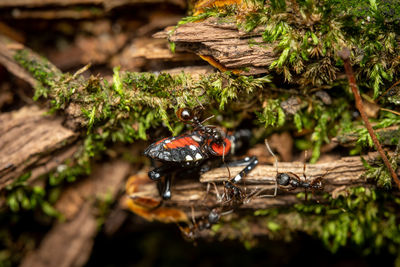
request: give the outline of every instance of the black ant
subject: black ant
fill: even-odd
[[[190,226],[184,227],[178,225],[179,228],[186,239],[193,240],[197,239],[200,235],[201,232],[208,229],[211,229],[211,227],[219,222],[220,217],[231,212],[231,211],[226,212],[222,213],[220,209],[216,208],[213,208],[206,217],[202,217],[197,223],[194,216],[194,210],[192,206],[192,223]]]
[[[304,188],[305,192],[305,199],[307,202],[307,189],[311,189],[313,194],[316,190],[321,191],[325,188],[324,187],[323,177],[327,174],[328,171],[323,175],[314,179],[309,182],[307,181],[307,177],[305,173],[306,168],[306,164],[304,162],[303,169],[303,175],[304,181],[299,176],[294,173],[290,172],[286,173],[280,173],[278,170],[278,162],[277,158],[269,146],[266,138],[265,143],[268,150],[270,154],[274,157],[277,175],[276,173],[276,181],[279,186],[290,191],[294,190],[298,188]]]
[[[252,199],[256,197],[260,198],[267,197],[275,197],[277,192],[277,184],[275,181],[275,189],[274,194],[270,195],[260,195],[265,189],[255,189],[252,193],[247,194],[246,190],[241,189],[237,184],[257,166],[258,162],[258,158],[254,156],[252,157],[247,157],[243,160],[232,163],[237,166],[244,163],[248,165],[243,170],[233,178],[228,180],[229,181],[224,182],[224,194],[222,198],[226,202],[230,202],[232,206],[238,206],[242,204],[249,203]]]

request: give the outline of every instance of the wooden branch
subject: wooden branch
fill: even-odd
[[[17,111],[8,113],[0,114],[0,151],[0,189],[11,183],[13,179],[29,171],[32,171],[31,180],[49,171],[57,166],[72,155],[76,150],[76,146],[72,145],[77,139],[78,135],[72,131],[62,126],[62,119],[55,116],[46,115],[46,111],[35,106],[25,107]]]
[[[176,43],[176,51],[187,51],[195,53],[201,56],[208,57],[215,61],[216,64],[227,70],[238,70],[241,74],[250,75],[267,73],[269,65],[277,58],[273,50],[274,44],[265,44],[262,39],[262,31],[257,29],[249,33],[237,30],[237,25],[233,23],[221,22],[216,18],[210,18],[203,21],[194,23],[188,23],[180,26],[169,35],[171,28],[167,28],[162,32],[157,33],[152,37],[159,38],[168,38],[168,41]]]
[[[308,179],[312,180],[313,178],[325,175],[323,179],[325,185],[324,192],[330,193],[334,198],[341,192],[345,191],[348,187],[363,186],[369,187],[373,184],[367,184],[364,177],[360,177],[366,170],[362,163],[361,159],[358,157],[345,157],[338,160],[325,163],[311,164],[306,164],[306,175]],[[196,181],[174,181],[171,200],[164,202],[167,207],[174,207],[190,212],[191,207],[215,206],[222,205],[217,200],[215,192],[212,186],[205,202],[206,194],[206,184],[214,182],[218,184],[219,194],[223,193],[222,182],[228,179],[227,169],[224,166],[207,172],[201,176],[200,183]],[[264,194],[273,194],[275,184],[276,168],[271,165],[258,165],[244,180],[245,184],[241,184],[242,189],[246,188],[247,193],[253,192],[260,189],[265,189]],[[260,209],[284,206],[289,206],[303,201],[295,196],[297,193],[305,191],[301,189],[290,191],[282,189],[278,189],[278,195],[274,198],[254,198],[248,204],[244,204],[239,208],[252,209]],[[142,186],[139,191],[131,195],[131,197],[145,197],[153,199],[159,199],[156,183],[150,181]],[[303,167],[303,163],[299,162],[281,162],[279,165],[279,172],[292,172],[302,177]],[[371,153],[364,157],[367,161],[371,163],[378,157],[378,153]],[[229,169],[233,178],[243,167],[233,167]]]
[[[40,267],[45,266],[76,267],[83,266],[89,258],[98,230],[98,223],[96,203],[97,200],[105,201],[107,195],[114,199],[121,188],[124,180],[130,170],[130,164],[122,161],[113,161],[108,163],[97,166],[90,177],[76,184],[65,190],[56,205],[61,212],[66,215],[67,222],[58,222],[54,226],[43,239],[40,245],[36,250],[29,252],[27,256],[22,260],[21,267]]]

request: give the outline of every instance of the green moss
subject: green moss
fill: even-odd
[[[262,32],[263,42],[255,44],[250,38],[249,46],[257,45],[262,47],[268,44],[274,47],[277,58],[269,67],[271,71],[267,78],[276,83],[275,87],[283,87],[297,91],[297,95],[304,96],[303,100],[311,102],[305,113],[303,109],[292,116],[281,109],[281,103],[288,98],[287,94],[277,96],[271,93],[263,93],[260,100],[264,110],[255,110],[259,120],[267,129],[292,129],[292,125],[299,131],[312,129],[312,134],[306,137],[313,146],[312,163],[319,159],[321,146],[340,131],[358,131],[359,136],[358,147],[351,152],[360,153],[365,146],[372,146],[372,142],[367,131],[357,128],[360,123],[350,115],[354,112],[353,98],[349,92],[347,79],[338,79],[343,70],[343,63],[337,54],[344,46],[352,49],[352,63],[360,89],[375,99],[384,92],[392,83],[400,78],[400,50],[396,40],[400,27],[400,9],[396,0],[378,0],[374,1],[352,0],[343,1],[335,0],[323,1],[319,0],[301,1],[291,1],[277,0],[261,1],[255,0],[246,2],[249,8],[242,10],[240,6],[230,6],[208,9],[198,17],[192,16],[182,19],[182,23],[213,17],[236,24],[240,30]],[[336,101],[332,107],[324,106],[314,97],[310,100],[310,93],[318,90],[335,91],[335,97],[345,94],[346,98],[339,97],[340,101]],[[227,87],[223,89],[223,80],[215,80],[212,86],[218,94],[214,94],[214,99],[221,95],[227,100],[218,101],[221,108],[237,97]],[[381,100],[389,104],[394,101],[393,94],[388,94]],[[385,114],[380,113],[377,121],[388,121]],[[341,114],[334,112],[338,103]],[[381,124],[374,128],[386,127]],[[399,125],[397,121],[390,125]]]
[[[319,238],[328,249],[333,253],[337,252],[342,246],[355,246],[362,250],[364,254],[378,253],[384,250],[396,255],[400,252],[400,228],[397,222],[397,215],[400,209],[400,199],[394,196],[389,192],[376,191],[362,187],[349,189],[346,197],[342,195],[335,199],[328,195],[324,196],[325,200],[320,204],[313,201],[306,203],[300,203],[290,207],[255,211],[253,216],[242,216],[232,222],[223,221],[219,225],[219,230],[216,234],[223,237],[234,237],[233,231],[236,231],[235,235],[244,236],[254,244],[258,238],[250,235],[247,231],[242,230],[251,227],[261,228],[268,230],[266,234],[272,239],[290,241],[300,231]]]
[[[390,1],[372,1],[367,5],[362,0],[296,1],[275,0],[271,1],[254,1],[254,8],[245,15],[236,7],[225,9],[209,9],[203,14],[183,19],[179,25],[213,16],[223,21],[230,21],[247,31],[262,27],[264,42],[250,45],[274,44],[277,60],[270,65],[270,74],[263,76],[236,76],[229,72],[208,74],[196,79],[184,73],[178,75],[122,72],[115,67],[112,85],[98,77],[83,78],[79,75],[57,73],[44,59],[31,59],[29,51],[21,50],[14,58],[40,82],[35,91],[35,99],[41,97],[49,99],[53,110],[64,110],[72,105],[78,106],[78,116],[82,121],[82,135],[83,143],[78,152],[60,168],[48,175],[50,188],[62,185],[64,181],[73,181],[91,172],[91,162],[115,142],[131,143],[139,139],[146,139],[148,131],[162,125],[175,135],[184,129],[184,124],[177,122],[174,112],[181,107],[204,106],[206,111],[216,115],[217,124],[233,128],[247,118],[257,119],[263,125],[254,125],[253,130],[267,134],[277,130],[284,130],[309,133],[296,139],[295,143],[299,149],[313,148],[311,163],[319,159],[321,147],[339,132],[356,132],[361,123],[353,114],[355,110],[353,97],[349,93],[347,80],[338,78],[343,69],[337,54],[345,45],[352,49],[352,61],[361,90],[372,97],[380,96],[391,82],[399,78],[399,48],[395,45],[399,27],[394,27],[389,23],[398,23],[399,8]],[[255,211],[262,226],[268,230],[271,238],[289,240],[298,230],[319,237],[332,252],[350,243],[364,248],[367,254],[388,246],[398,253],[400,235],[396,223],[399,200],[388,194],[362,189],[353,189],[349,197],[329,198],[325,204],[301,204],[291,208]],[[15,210],[32,205],[31,195],[21,191],[22,185],[13,189],[8,205]],[[250,216],[243,218],[232,227],[241,231],[243,240],[249,248],[254,245],[247,222],[254,219]],[[373,166],[365,175],[377,180],[378,185],[386,186],[391,183],[385,168]],[[399,116],[380,111],[375,128],[383,128],[399,124]],[[368,133],[362,129],[357,131],[360,149],[371,144]],[[293,112],[285,108],[283,103],[293,96],[300,101],[299,107]],[[326,103],[313,93],[323,90],[332,98],[332,103]],[[382,99],[382,107],[391,108],[392,96],[388,95]],[[220,224],[212,230],[223,229]]]

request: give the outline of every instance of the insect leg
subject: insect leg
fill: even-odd
[[[172,165],[165,164],[161,166],[156,168],[155,168],[147,173],[150,179],[156,181],[160,180],[162,176],[165,176],[170,173],[176,169],[176,166]]]
[[[161,195],[164,200],[170,199],[171,197],[171,190],[170,188],[171,184],[171,180],[172,176],[173,175],[169,174],[165,176],[165,178],[164,187]]]
[[[257,157],[245,157],[245,158],[238,160],[235,161],[231,161],[226,163],[228,167],[234,167],[243,166],[247,166],[251,160],[254,160],[252,159]]]
[[[237,183],[241,181],[246,175],[250,173],[250,171],[254,169],[258,164],[258,160],[257,157],[253,156],[253,157],[248,158],[248,163],[244,169],[231,180],[233,183]],[[246,158],[245,159],[246,161]]]

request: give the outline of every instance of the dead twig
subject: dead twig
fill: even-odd
[[[361,116],[373,141],[373,142],[381,157],[385,165],[388,169],[393,179],[397,185],[400,190],[400,181],[398,178],[381,146],[375,134],[366,114],[364,110],[363,103],[359,92],[357,86],[355,78],[350,62],[350,51],[348,48],[344,48],[340,53],[340,57],[343,59],[345,68],[346,74],[349,80],[349,84],[355,97],[356,107],[360,113]]]

